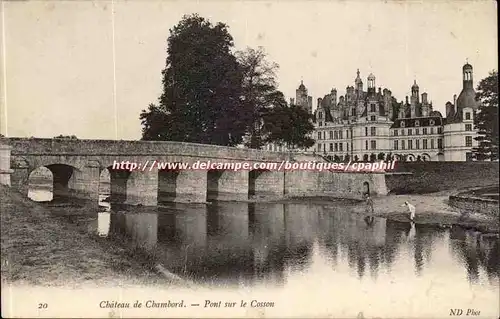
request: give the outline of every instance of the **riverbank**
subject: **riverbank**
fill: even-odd
[[[89,233],[86,228],[77,222],[71,222],[64,216],[58,216],[53,214],[50,208],[24,198],[21,194],[0,185],[1,235],[1,276],[2,284],[73,287],[110,285],[117,287],[142,285],[173,284],[153,271],[155,264],[147,264],[147,259],[139,260],[133,256],[134,252],[126,249]]]
[[[459,210],[448,205],[449,197],[465,190],[461,189],[459,190],[449,190],[425,194],[390,195],[377,197],[372,198],[373,202],[375,216],[384,217],[391,220],[402,222],[409,222],[409,214],[404,206],[405,200],[417,207],[416,208],[415,224],[420,224],[433,225],[440,228],[455,225],[468,229],[472,229],[485,233],[499,234],[499,223],[498,218],[480,214],[466,213],[461,213]],[[351,205],[353,201],[326,198],[309,198],[310,203],[335,206],[340,202]],[[353,211],[362,214],[366,214],[366,207],[363,205],[353,205]]]

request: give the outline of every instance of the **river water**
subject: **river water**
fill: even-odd
[[[416,225],[377,218],[369,225],[361,215],[354,212],[354,204],[342,202],[319,205],[306,202],[281,204],[269,203],[217,202],[208,205],[168,204],[152,209],[122,206],[111,209],[109,204],[101,201],[102,210],[96,217],[93,229],[104,239],[118,238],[152,253],[169,270],[202,286],[217,287],[270,287],[287,290],[299,289],[339,298],[368,302],[379,307],[440,307],[445,317],[451,308],[475,308],[498,316],[499,310],[499,243],[497,238],[457,227],[442,229],[436,226]],[[37,200],[47,200],[52,196],[49,190],[38,189],[29,196]],[[102,201],[109,195],[101,194]]]

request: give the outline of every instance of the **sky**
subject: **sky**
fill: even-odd
[[[156,103],[161,93],[161,71],[165,68],[166,44],[170,29],[178,23],[184,14],[197,13],[214,23],[223,22],[228,25],[237,50],[262,46],[268,54],[268,59],[280,65],[277,77],[280,89],[288,99],[295,96],[295,90],[303,79],[316,109],[317,97],[322,97],[335,87],[343,95],[347,86],[353,84],[358,67],[366,89],[366,77],[372,72],[376,77],[376,86],[390,89],[399,102],[404,99],[415,79],[420,87],[420,93],[427,92],[435,110],[443,112],[445,103],[460,93],[462,86],[462,66],[467,61],[474,66],[474,86],[498,65],[496,2],[484,0],[370,1],[353,0],[325,1],[290,0],[272,1],[103,1],[18,1],[2,1],[1,46],[1,92],[0,133],[10,137],[53,137],[60,134],[90,139],[139,139],[141,135],[139,113],[151,103]]]

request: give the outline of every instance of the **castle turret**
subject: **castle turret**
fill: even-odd
[[[411,88],[412,95],[412,100],[416,100],[415,101],[418,105],[419,101],[419,87],[416,82],[416,80],[414,80],[414,83]]]
[[[473,85],[473,69],[470,64],[466,63],[463,67],[463,88],[456,101],[455,107],[456,113],[461,118],[457,118],[457,120],[461,120],[462,112],[463,108],[472,108],[473,110],[477,110],[478,104],[475,98],[476,94]]]
[[[367,79],[368,81],[368,91],[372,91],[375,92],[375,77],[371,72]]]
[[[337,104],[337,90],[334,88],[333,88],[330,93],[331,99],[331,104],[332,106],[336,106]]]
[[[363,83],[360,77],[360,72],[358,68],[357,71],[357,76],[355,80],[355,89],[358,93],[358,95],[360,91],[361,93],[363,89]]]

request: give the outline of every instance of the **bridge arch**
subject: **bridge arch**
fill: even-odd
[[[26,175],[26,195],[30,198],[36,201],[67,201],[75,197],[79,197],[79,191],[85,187],[81,170],[73,166],[59,163],[51,163],[51,164],[36,166],[29,165],[29,167],[17,168],[26,170],[22,173]]]
[[[283,172],[267,170],[268,169],[256,169],[248,171],[248,198],[264,196],[270,196],[283,195],[284,191],[284,174]]]
[[[28,186],[28,191],[27,195],[29,199],[38,202],[48,202],[53,200],[53,186],[54,180],[52,171],[46,167],[42,166],[33,170],[29,173],[27,182]]]
[[[176,200],[178,193],[178,186],[179,178],[181,174],[181,171],[177,169],[158,169],[158,202],[172,202]]]

